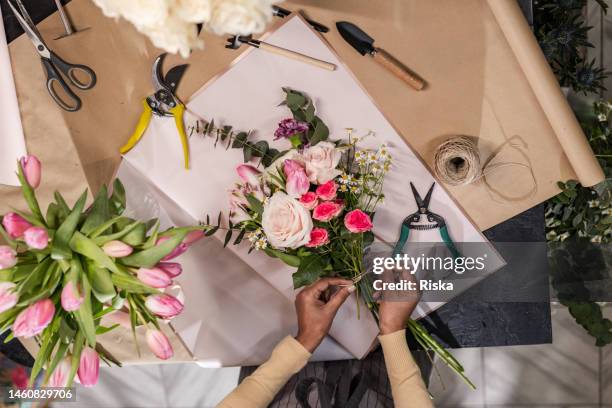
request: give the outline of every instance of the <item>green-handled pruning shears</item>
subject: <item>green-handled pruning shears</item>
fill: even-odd
[[[437,214],[430,211],[429,206],[435,182],[431,186],[423,200],[417,191],[412,182],[410,184],[418,209],[418,211],[406,217],[402,222],[400,236],[394,248],[393,253],[394,256],[401,253],[408,239],[411,230],[423,230],[438,229],[441,237],[446,246],[450,251],[453,257],[459,257],[460,254],[450,237],[444,218]],[[426,223],[421,222],[422,216],[426,217]]]
[[[173,116],[175,123],[182,145],[184,157],[185,168],[189,170],[189,148],[183,120],[185,106],[175,94],[175,91],[182,76],[188,65],[186,64],[176,66],[170,69],[165,76],[162,73],[162,64],[166,54],[162,54],[155,59],[152,69],[152,78],[155,88],[155,92],[142,101],[143,106],[143,110],[138,123],[136,129],[125,145],[119,151],[124,154],[131,150],[141,139],[151,120],[152,114],[159,116]]]

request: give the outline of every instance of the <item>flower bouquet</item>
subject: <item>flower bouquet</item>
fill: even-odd
[[[90,207],[86,209],[87,190],[71,208],[57,191],[44,216],[41,210],[34,191],[41,182],[41,163],[32,155],[18,162],[18,175],[23,193],[31,214],[15,211],[2,217],[1,236],[8,245],[0,245],[0,331],[12,330],[5,341],[15,338],[34,338],[40,347],[30,377],[30,386],[42,369],[46,369],[42,385],[57,387],[71,386],[77,374],[81,385],[90,386],[97,382],[100,359],[121,365],[97,340],[97,336],[112,330],[122,323],[131,329],[135,338],[138,325],[146,327],[146,344],[159,359],[169,359],[174,353],[169,341],[160,330],[160,320],[170,319],[183,311],[182,300],[166,292],[181,272],[181,264],[168,261],[186,251],[190,244],[203,236],[205,227],[172,228],[161,232],[157,220],[138,221],[124,215],[126,201],[124,188],[118,179],[114,181],[112,195],[103,186]],[[103,317],[112,324],[106,326],[102,324]]]
[[[375,150],[359,149],[360,137],[355,137],[353,129],[347,129],[347,141],[330,141],[328,128],[315,113],[315,107],[308,97],[297,91],[285,89],[286,97],[284,104],[291,110],[293,117],[282,121],[275,133],[275,138],[290,141],[291,148],[283,152],[277,152],[272,160],[265,160],[270,156],[269,150],[253,155],[261,158],[262,171],[251,164],[240,164],[236,169],[241,180],[230,192],[230,229],[225,243],[231,240],[231,229],[240,231],[237,243],[245,236],[251,243],[251,250],[259,250],[296,268],[293,278],[294,289],[306,286],[325,276],[337,276],[352,280],[365,303],[376,319],[378,306],[373,297],[373,289],[364,266],[364,252],[374,240],[372,221],[377,205],[384,200],[383,185],[385,175],[392,164],[392,159],[384,144]],[[416,321],[410,319],[408,327],[423,349],[432,350],[470,385],[475,387],[464,375],[462,366]],[[264,145],[249,142],[245,139],[242,144],[243,149],[250,151]]]

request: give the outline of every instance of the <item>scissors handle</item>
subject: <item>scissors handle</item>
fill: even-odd
[[[153,111],[145,98],[142,102],[143,110],[135,130],[132,135],[128,140],[125,145],[120,148],[120,153],[125,154],[128,152],[139,142],[148,126],[152,116]]]
[[[97,78],[95,73],[92,69],[85,65],[77,64],[72,64],[65,61],[52,51],[49,51],[51,63],[64,74],[67,79],[76,87],[82,90],[87,90],[92,88],[96,85]]]
[[[49,59],[43,58],[41,60],[46,71],[47,77],[46,85],[49,93],[56,103],[63,109],[70,112],[78,111],[81,107],[82,103],[79,97],[71,90],[55,67]],[[61,87],[65,95],[61,97],[58,93],[57,86]]]

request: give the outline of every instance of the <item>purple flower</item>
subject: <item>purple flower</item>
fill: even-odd
[[[296,134],[303,133],[307,132],[309,128],[308,124],[291,118],[287,118],[282,120],[279,124],[277,129],[274,134],[274,140],[282,138],[288,138]]]

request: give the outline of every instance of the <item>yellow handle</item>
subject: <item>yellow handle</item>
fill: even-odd
[[[149,123],[152,116],[152,109],[148,104],[146,98],[142,102],[144,108],[139,120],[136,128],[134,132],[127,142],[124,146],[120,148],[120,153],[124,154],[130,151],[139,141],[147,128]]]
[[[185,169],[189,169],[189,148],[187,136],[185,131],[183,118],[185,107],[183,104],[179,104],[170,110],[174,117],[176,126],[181,140],[184,156]]]

